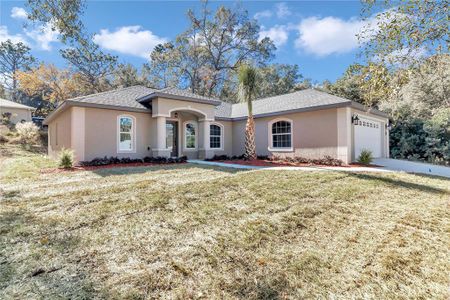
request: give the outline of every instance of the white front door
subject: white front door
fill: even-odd
[[[381,122],[376,121],[359,116],[359,120],[354,126],[354,147],[355,159],[357,159],[363,149],[366,149],[371,151],[374,158],[378,158],[382,156],[382,132],[383,130]]]

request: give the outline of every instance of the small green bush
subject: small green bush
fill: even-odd
[[[72,150],[63,148],[60,152],[59,157],[59,166],[63,168],[68,169],[73,167],[74,159],[74,154]]]
[[[372,151],[365,149],[363,149],[360,154],[357,160],[359,163],[366,164],[370,164],[373,160],[373,158]]]

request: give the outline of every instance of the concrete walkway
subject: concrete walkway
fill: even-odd
[[[450,178],[450,167],[434,165],[426,163],[416,162],[404,160],[383,158],[374,159],[374,163],[378,165],[382,166],[386,169],[394,171],[401,171],[415,173],[431,175],[436,175],[445,177]]]
[[[316,166],[306,167],[282,166],[273,167],[263,166],[255,166],[236,164],[226,163],[213,161],[193,160],[189,160],[186,162],[197,164],[214,166],[232,168],[238,169],[257,170],[287,170],[294,171],[292,170],[311,171],[335,171],[358,172],[394,172],[389,170],[381,168],[357,167],[320,167]]]
[[[213,161],[193,160],[188,160],[189,163],[239,169],[256,170],[290,170],[313,171],[333,171],[356,172],[389,172],[402,171],[412,173],[441,176],[450,178],[450,167],[439,166],[423,163],[400,160],[392,159],[375,159],[374,164],[382,166],[382,168],[366,167],[320,167],[316,166],[306,167],[281,166],[277,167],[255,166],[225,163]]]
[[[225,163],[213,161],[195,160],[189,160],[186,162],[191,163],[205,165],[215,166],[232,168],[239,169],[251,169],[249,170],[258,169],[263,169],[268,167],[254,166],[245,165],[235,164]]]

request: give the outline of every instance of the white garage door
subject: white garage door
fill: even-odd
[[[381,134],[382,132],[381,123],[370,119],[359,117],[359,121],[357,121],[357,124],[354,124],[354,138],[355,156],[357,159],[363,149],[367,149],[371,151],[374,158],[379,158],[382,154],[382,139]]]

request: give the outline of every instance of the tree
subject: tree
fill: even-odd
[[[10,40],[0,43],[0,73],[4,84],[10,92],[10,96],[13,101],[18,101],[18,87],[17,72],[23,70],[28,70],[33,64],[36,60],[29,52],[30,48],[21,42],[14,43]]]
[[[70,40],[77,40],[81,38],[85,28],[80,18],[84,11],[85,7],[85,0],[27,0],[26,5],[29,9],[28,19],[34,22],[38,22],[44,24],[50,24],[53,30],[60,32],[60,37],[63,43],[65,43]]]
[[[73,76],[68,70],[61,70],[50,64],[50,65],[41,64],[37,67],[25,72],[18,71],[17,77],[20,84],[20,89],[26,93],[30,97],[35,97],[40,96],[42,100],[50,102],[52,107],[56,107],[65,100],[76,96],[79,91]]]
[[[448,53],[448,38],[449,4],[449,0],[439,1],[407,0],[367,0],[363,2],[363,16],[367,19],[367,24],[359,36],[360,41],[364,43],[364,52],[369,60],[377,59],[382,62],[386,62],[390,64],[411,65],[417,64],[426,54],[433,53]],[[373,16],[373,12],[377,9],[382,11]]]
[[[27,5],[30,10],[28,17],[31,21],[52,26],[52,30],[58,31],[61,41],[69,47],[61,51],[61,54],[78,74],[78,79],[83,86],[83,90],[89,93],[100,92],[111,87],[108,77],[116,65],[117,57],[107,54],[100,50],[99,46],[92,41],[92,37],[85,31],[85,27],[80,17],[84,13],[85,5],[85,0],[28,0]]]
[[[239,70],[239,92],[240,100],[247,103],[248,115],[246,126],[245,135],[245,153],[244,155],[246,159],[256,159],[255,131],[255,126],[253,116],[252,106],[252,102],[256,95],[256,88],[257,74],[256,69],[248,65],[242,65]]]
[[[4,87],[1,83],[0,85],[0,98],[1,98],[5,99],[6,97],[6,92]]]
[[[264,67],[258,68],[258,82],[260,83],[258,86],[257,98],[274,96],[283,94],[291,92],[297,89],[300,83],[299,80],[302,76],[300,74],[298,65],[280,64],[272,64]]]
[[[361,84],[362,70],[365,66],[358,64],[351,64],[344,73],[342,77],[338,78],[335,83],[331,83],[327,81],[322,83],[322,87],[325,91],[338,96],[357,102],[362,103],[364,102],[362,93]]]
[[[332,94],[358,102],[370,107],[378,107],[379,103],[387,98],[392,90],[391,81],[391,75],[386,67],[380,64],[373,63],[369,62],[367,65],[353,64],[349,66],[343,76],[334,83],[324,82],[321,87],[326,91]]]
[[[388,97],[380,102],[380,108],[386,111],[392,116],[394,120],[419,118],[420,119],[429,119],[443,109],[450,107],[450,55],[446,54],[444,55],[435,55],[427,59],[418,67],[413,70],[398,70],[393,77],[392,84],[396,86],[401,85],[398,89]]]
[[[114,70],[112,76],[112,83],[114,87],[127,87],[135,85],[147,85],[146,70],[144,66],[140,75],[138,71],[133,65],[129,64],[119,64]]]
[[[78,74],[78,79],[84,90],[89,93],[101,92],[110,88],[111,84],[107,77],[112,74],[117,62],[117,57],[103,53],[96,44],[89,40],[80,39],[78,45],[73,48],[68,48],[61,51],[62,56],[68,61],[71,66]]]
[[[188,29],[177,37],[175,41],[158,46],[151,54],[152,62],[152,69],[162,72],[160,78],[164,78],[163,83],[177,80],[177,85],[181,87],[188,87],[192,92],[204,95],[222,97],[224,88],[229,80],[233,80],[232,72],[236,72],[241,63],[250,62],[257,66],[263,66],[272,58],[275,47],[273,43],[269,38],[259,39],[259,27],[256,20],[249,19],[247,11],[238,8],[232,9],[221,6],[212,14],[205,3],[201,13],[198,17],[192,10],[188,12],[190,24]],[[171,74],[165,73],[168,67]]]

